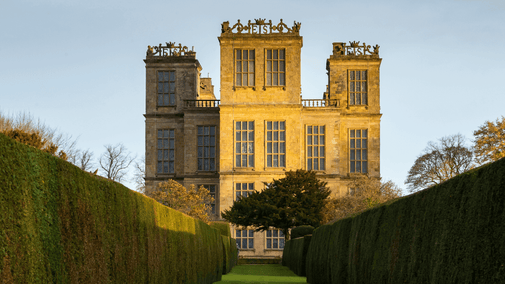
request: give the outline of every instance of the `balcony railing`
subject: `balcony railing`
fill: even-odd
[[[184,107],[187,108],[218,108],[220,104],[220,100],[184,100]]]
[[[319,107],[319,108],[326,107],[340,107],[340,101],[336,99],[302,99],[302,103],[303,107],[312,107],[316,108]]]

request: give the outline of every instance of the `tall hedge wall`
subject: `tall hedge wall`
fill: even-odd
[[[312,284],[323,283],[496,283],[505,283],[505,159],[496,162],[458,176],[444,183],[365,212],[353,218],[348,218],[329,225],[322,226],[314,231],[307,257],[307,281]]]
[[[204,223],[162,205],[117,183],[93,176],[62,160],[12,140],[0,133],[0,278],[6,283],[211,283],[221,279],[224,260],[223,239],[219,231]]]
[[[294,239],[287,241],[283,250],[282,263],[283,266],[286,266],[296,274],[300,276],[306,276],[306,258],[311,240],[312,235],[307,235]]]
[[[238,259],[238,250],[235,244],[236,243],[235,239],[231,238],[231,229],[229,223],[216,221],[211,223],[211,227],[219,230],[221,234],[223,242],[224,257],[223,266],[223,274],[230,272],[233,267],[237,265]]]

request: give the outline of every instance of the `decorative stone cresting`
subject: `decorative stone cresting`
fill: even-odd
[[[189,50],[187,46],[182,46],[179,42],[179,45],[175,45],[175,42],[166,42],[166,46],[162,46],[162,44],[159,44],[159,46],[150,46],[149,44],[146,55],[147,57],[154,56],[168,57],[169,56],[190,56],[194,57],[197,53],[193,50]]]
[[[379,45],[371,46],[364,43],[361,46],[359,41],[352,41],[354,42],[349,42],[349,46],[345,43],[339,42],[333,43],[333,56],[337,57],[344,56],[360,56],[375,57],[379,57]]]
[[[299,35],[301,23],[294,21],[294,25],[290,28],[280,18],[280,23],[276,25],[273,25],[270,19],[267,23],[265,19],[260,18],[253,21],[249,20],[247,25],[243,25],[238,19],[236,24],[231,27],[228,21],[222,23],[222,35],[229,34],[280,34]]]

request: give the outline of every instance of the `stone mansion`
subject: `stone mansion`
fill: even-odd
[[[332,52],[326,62],[328,84],[321,99],[303,99],[301,93],[301,49],[303,44],[299,22],[290,27],[281,20],[278,24],[259,19],[245,23],[223,23],[220,37],[220,99],[216,99],[211,79],[200,77],[202,68],[193,51],[182,45],[169,42],[165,45],[149,46],[145,60],[146,72],[146,154],[146,191],[152,190],[160,181],[172,179],[184,185],[204,185],[216,199],[212,210],[220,219],[220,212],[232,206],[234,201],[254,190],[262,190],[265,182],[284,177],[286,171],[301,169],[316,171],[319,178],[327,182],[335,196],[349,193],[348,182],[350,177],[364,173],[374,177],[380,177],[380,66],[379,47],[353,42],[334,42]],[[254,232],[248,228],[234,228],[232,233],[240,247],[240,257],[281,257],[284,240],[282,233],[274,228],[264,232]]]

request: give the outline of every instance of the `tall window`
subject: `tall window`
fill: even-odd
[[[255,50],[236,50],[235,64],[236,66],[236,77],[235,86],[255,86]]]
[[[175,71],[158,71],[158,106],[162,106],[175,105]]]
[[[198,150],[198,171],[215,171],[216,142],[216,137],[215,139],[216,131],[216,126],[198,126],[197,138]]]
[[[350,173],[367,173],[367,130],[366,129],[362,130],[350,130]]]
[[[286,142],[285,133],[285,121],[266,121],[266,149],[267,163],[267,167],[285,167]]]
[[[325,170],[325,126],[312,126],[308,125],[306,134],[307,138],[307,170]]]
[[[174,129],[165,129],[161,130],[158,130],[158,145],[157,143],[158,154],[157,173],[174,173],[175,148],[175,133]]]
[[[266,66],[267,64],[266,73],[266,86],[285,86],[285,49],[266,49]]]
[[[236,135],[236,147],[235,151],[236,159],[236,167],[254,167],[254,121],[241,121],[236,123],[235,127]]]
[[[252,230],[236,230],[236,234],[235,238],[239,249],[253,249],[254,247],[254,240],[253,235],[254,237],[254,231]]]
[[[234,199],[236,200],[240,199],[242,197],[246,197],[250,195],[254,190],[254,183],[236,183],[236,187],[235,194],[236,198]]]
[[[349,71],[349,105],[367,105],[368,101],[367,100],[367,71],[365,70],[362,71],[358,70]]]
[[[214,200],[212,203],[208,204],[211,208],[212,210],[212,214],[216,214],[216,185],[200,185],[202,186],[208,190],[210,195]]]
[[[280,230],[274,229],[272,230],[267,230],[266,233],[266,248],[269,249],[284,249],[285,239],[283,232]]]

